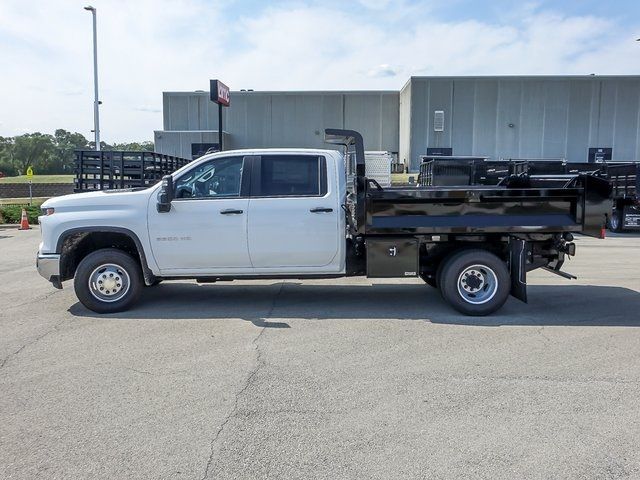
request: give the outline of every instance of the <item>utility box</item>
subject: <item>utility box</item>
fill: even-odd
[[[419,273],[419,244],[417,239],[397,238],[399,239],[385,239],[367,240],[367,276],[377,278],[408,277],[416,277]]]

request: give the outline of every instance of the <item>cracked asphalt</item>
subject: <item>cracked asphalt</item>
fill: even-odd
[[[134,478],[139,479],[387,479],[396,478],[463,479],[599,479],[640,478],[640,235],[617,235],[604,240],[578,238],[578,255],[564,268],[580,278],[571,282],[541,271],[530,274],[529,305],[511,299],[497,315],[484,318],[463,317],[448,309],[436,291],[416,280],[372,282],[366,279],[299,281],[259,281],[198,285],[193,282],[168,282],[146,290],[143,301],[131,312],[98,316],[78,304],[69,281],[59,292],[38,276],[33,265],[40,232],[2,229],[0,235],[0,479]]]

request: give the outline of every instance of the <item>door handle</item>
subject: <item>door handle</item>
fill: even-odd
[[[310,211],[312,213],[328,213],[333,212],[333,208],[321,207],[311,208]]]
[[[242,214],[243,212],[243,210],[235,209],[226,209],[220,211],[220,214],[227,215],[235,215]]]

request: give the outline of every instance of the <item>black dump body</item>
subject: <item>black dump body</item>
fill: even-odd
[[[493,234],[528,234],[574,232],[599,237],[602,233],[610,207],[611,186],[607,180],[586,174],[567,173],[543,175],[539,178],[514,172],[523,167],[516,162],[495,185],[473,185],[473,176],[466,186],[436,186],[422,185],[418,187],[383,188],[364,177],[364,151],[362,137],[357,132],[345,130],[326,130],[326,138],[328,142],[347,146],[347,155],[354,155],[356,167],[355,183],[350,189],[347,207],[351,214],[352,234],[366,236],[455,234],[460,235]],[[454,166],[469,168],[469,172],[478,171],[482,159],[471,159]],[[486,164],[482,169],[483,174],[487,173]]]
[[[586,175],[580,175],[569,180],[563,179],[552,183],[549,178],[540,184],[530,179],[517,179],[499,186],[460,186],[381,189],[367,182],[365,190],[366,219],[363,232],[368,235],[411,234],[424,234],[537,233],[574,232],[599,237],[610,209],[608,201],[610,186],[605,180]]]
[[[453,185],[502,185],[515,177],[525,177],[539,184],[551,184],[565,179],[570,180],[579,175],[590,175],[609,181],[612,191],[609,215],[621,215],[620,224],[626,228],[640,228],[640,198],[638,194],[640,182],[640,162],[607,162],[603,163],[569,162],[562,160],[529,160],[525,159],[492,161],[484,158],[471,159],[462,157],[425,158],[421,165],[418,185],[425,187],[439,187]]]

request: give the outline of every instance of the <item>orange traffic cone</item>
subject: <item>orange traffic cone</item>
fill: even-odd
[[[19,230],[29,230],[30,226],[28,220],[26,209],[23,208],[22,210],[20,226]]]

